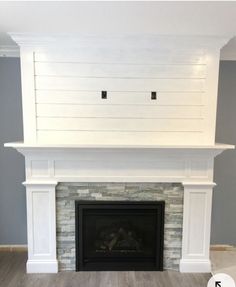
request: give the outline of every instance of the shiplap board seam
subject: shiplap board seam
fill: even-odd
[[[126,65],[127,64],[133,65],[134,63],[147,65],[148,64],[167,64],[171,63],[182,64],[188,63],[189,64],[205,64],[205,56],[201,55],[197,55],[193,53],[187,53],[186,51],[182,54],[174,53],[176,54],[168,53],[162,53],[157,55],[159,51],[152,50],[153,54],[151,56],[143,53],[139,53],[135,55],[135,51],[132,50],[133,54],[126,50],[124,53],[117,54],[115,50],[109,51],[97,51],[102,54],[94,54],[85,50],[80,52],[78,49],[73,51],[68,51],[68,53],[57,53],[53,52],[41,53],[36,52],[35,62],[69,63],[70,62],[76,63],[81,62],[102,64],[119,63]],[[151,53],[150,49],[148,52]]]
[[[70,90],[70,89],[75,90],[105,90],[109,91],[114,90],[120,90],[123,86],[125,91],[151,91],[155,90],[160,91],[164,90],[175,91],[189,91],[189,85],[195,91],[200,91],[204,90],[205,86],[205,79],[165,79],[142,79],[142,81],[139,79],[132,79],[114,78],[109,81],[105,78],[82,78],[62,77],[64,76],[57,77],[39,76],[35,76],[36,82],[36,89],[57,90],[63,89]],[[168,88],[171,87],[171,89]]]
[[[102,89],[102,88],[98,90],[98,89],[85,90],[83,89],[68,89],[70,88],[58,89],[54,88],[50,89],[40,88],[36,88],[35,90],[36,92],[40,91],[51,92],[100,92],[103,90],[107,91],[107,93],[111,92],[128,93],[150,93],[151,91],[155,91],[160,93],[187,93],[185,94],[194,93],[200,93],[198,94],[204,93],[204,90],[198,90],[200,91],[194,90],[167,90],[153,89],[137,90],[120,90]]]
[[[141,120],[133,119],[126,119],[122,118],[114,119],[99,118],[94,119],[90,118],[83,119],[75,118],[38,118],[38,129],[55,130],[122,130],[135,131],[139,130],[152,131],[157,131],[184,130],[192,130],[192,131],[204,129],[204,120],[192,119],[191,120],[185,119],[181,119],[177,120],[173,119],[169,120],[163,119],[139,119]]]
[[[113,105],[81,105],[77,105],[69,104],[65,105],[43,104],[38,103],[37,106],[37,115],[44,117],[72,117],[87,118],[91,117],[100,118],[151,118],[201,118],[205,116],[202,106],[193,106],[189,107],[177,106],[170,106],[148,105],[144,109],[142,105],[129,106],[125,105],[121,106]]]
[[[78,62],[74,61],[68,62],[62,62],[52,61],[54,62],[47,61],[43,61],[35,60],[34,62],[37,64],[41,63],[44,64],[70,64],[77,65],[82,64],[82,65],[86,64],[91,65],[118,65],[137,66],[206,66],[206,63],[128,63],[110,62],[101,62],[103,63],[97,62],[83,62],[85,61]]]
[[[47,129],[43,128],[45,129],[37,129],[37,131],[58,131],[62,132],[67,131],[84,132],[90,132],[92,131],[106,133],[110,132],[119,133],[119,132],[124,133],[130,132],[131,134],[132,132],[139,133],[203,133],[203,131],[201,130],[194,130],[196,131],[188,130],[164,130],[166,131],[158,130],[120,130],[105,130],[93,129],[95,130],[89,129],[83,129],[85,130],[77,129]]]
[[[147,79],[154,80],[205,80],[205,77],[123,77],[119,76],[115,77],[103,76],[79,76],[65,75],[59,76],[49,75],[43,74],[45,75],[37,75],[37,74],[34,76],[39,77],[58,78],[62,78],[81,79],[122,79],[133,80],[140,79],[144,79],[149,80]]]
[[[107,117],[103,116],[99,117],[89,116],[85,117],[84,115],[83,117],[77,116],[40,116],[42,115],[38,116],[37,114],[36,118],[38,119],[39,118],[49,119],[54,118],[64,119],[62,118],[79,119],[121,119],[121,117]],[[204,117],[196,117],[192,118],[186,117],[122,117],[122,119],[138,119],[143,120],[148,119],[146,120],[155,119],[160,119],[167,120],[165,119],[172,120],[204,120]]]
[[[74,144],[89,145],[95,142],[100,145],[104,145],[104,138],[106,145],[134,145],[134,142],[144,145],[156,144],[158,142],[159,145],[164,145],[168,142],[169,143],[174,141],[177,146],[183,144],[183,136],[185,139],[185,145],[195,144],[197,140],[203,144],[208,144],[204,136],[204,132],[185,132],[165,133],[159,132],[153,133],[131,132],[122,132],[124,133],[116,132],[93,132],[61,131],[37,131],[38,133],[39,142],[43,142],[48,144],[52,144],[56,142],[62,142],[69,145]]]
[[[46,104],[59,105],[70,105],[87,106],[92,106],[96,104],[94,104],[80,103],[73,102],[63,103],[45,102],[35,102],[38,104],[42,105]],[[134,104],[125,103],[121,104],[97,104],[95,105],[97,106],[132,106],[155,106],[152,104]],[[202,107],[206,105],[202,104],[198,104],[200,105],[194,104],[182,104],[178,105],[172,104],[157,104],[155,105],[166,107],[170,106],[170,107],[174,106],[181,107],[197,107],[201,106]]]

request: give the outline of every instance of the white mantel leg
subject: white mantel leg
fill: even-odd
[[[180,272],[211,272],[211,264],[209,256],[210,242],[211,219],[212,201],[212,190],[215,185],[214,183],[183,183],[184,187],[184,209],[183,230],[182,253],[182,258],[180,262]]]
[[[55,193],[55,187],[58,182],[25,182],[27,197],[27,220],[28,250],[27,273],[54,273],[58,272],[58,264],[56,256],[56,226]]]

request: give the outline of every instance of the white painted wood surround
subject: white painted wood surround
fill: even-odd
[[[233,146],[215,143],[215,133],[219,58],[220,49],[229,39],[218,37],[169,36],[105,36],[101,37],[83,36],[41,36],[18,34],[11,35],[20,46],[21,54],[22,91],[24,131],[24,143],[13,143],[5,145],[15,148],[25,156],[26,168],[27,215],[28,229],[28,252],[27,273],[57,272],[55,189],[58,182],[181,182],[184,187],[184,214],[182,247],[181,272],[210,272],[211,266],[209,255],[211,212],[212,198],[214,157],[226,149],[234,148]],[[107,99],[101,99],[101,91],[107,91]],[[156,92],[156,100],[151,99],[151,92]]]
[[[24,142],[75,144],[134,144],[138,143],[145,145],[200,144],[213,145],[215,141],[215,129],[218,75],[220,49],[229,39],[216,37],[152,36],[129,36],[77,37],[61,36],[47,37],[13,34],[13,38],[20,45],[21,55],[22,87],[23,96]],[[107,91],[107,99],[101,99],[101,91]],[[151,100],[151,92],[157,92],[157,100]]]

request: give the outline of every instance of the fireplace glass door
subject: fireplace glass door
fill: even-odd
[[[163,242],[164,202],[109,202],[92,201],[90,202],[76,201],[76,254],[77,270],[162,270],[163,252]]]

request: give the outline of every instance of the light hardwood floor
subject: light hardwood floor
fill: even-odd
[[[181,274],[178,272],[171,271],[159,272],[61,272],[57,274],[41,274],[37,275],[33,274],[25,274],[26,252],[0,252],[0,287],[75,287],[135,287],[179,287],[206,287],[211,274]]]
[[[211,251],[211,255],[212,267],[213,274],[221,273],[225,273],[231,276],[235,281],[236,283],[236,248],[229,250],[222,251],[224,250],[218,251]]]

